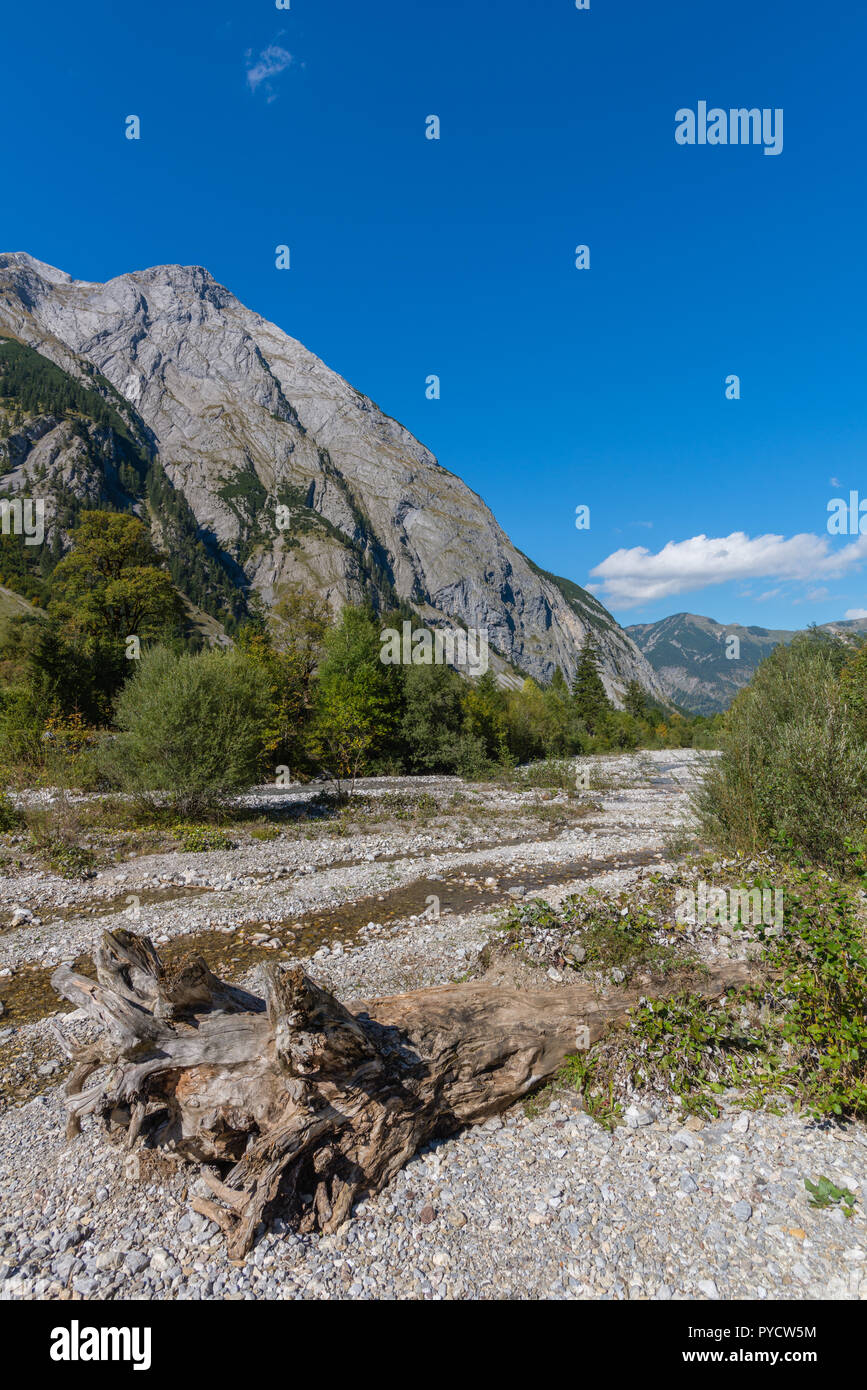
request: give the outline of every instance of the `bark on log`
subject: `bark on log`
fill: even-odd
[[[167,970],[148,938],[121,930],[106,933],[96,954],[97,981],[60,966],[51,979],[61,996],[87,1011],[105,1032],[98,1043],[81,1051],[66,1090],[72,1135],[84,1114],[97,1113],[111,1126],[126,1126],[128,1143],[140,1142],[219,1169],[221,1178],[202,1170],[216,1200],[193,1199],[193,1207],[221,1225],[233,1258],[245,1255],[278,1195],[301,1231],[338,1229],[359,1197],[381,1190],[423,1144],[503,1110],[552,1076],[569,1053],[594,1042],[636,1002],[638,991],[617,990],[599,999],[586,984],[536,992],[475,981],[369,1001],[351,1012],[298,968],[266,967],[265,1000],[219,981],[199,956]],[[740,961],[713,968],[693,987],[710,998],[748,981],[750,969]],[[97,1068],[102,1072],[96,1084],[85,1084]]]

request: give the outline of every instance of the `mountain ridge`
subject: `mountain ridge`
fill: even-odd
[[[586,631],[595,632],[606,689],[618,705],[628,680],[636,679],[657,699],[665,694],[649,663],[602,605],[582,588],[544,570],[515,548],[482,499],[396,421],[296,340],[242,304],[203,267],[159,266],[118,276],[104,283],[78,280],[23,253],[0,254],[0,330],[39,353],[75,379],[86,380],[112,399],[175,509],[189,508],[188,524],[212,564],[247,600],[257,593],[267,607],[287,582],[314,588],[335,607],[367,599],[383,609],[397,600],[433,626],[449,623],[488,629],[490,645],[506,664],[545,683],[559,666],[571,680]],[[68,442],[52,459],[43,486],[60,472],[68,489],[99,491],[93,473],[110,466],[104,461],[71,467]],[[25,458],[12,470],[0,455],[0,490],[24,492],[30,475]]]
[[[654,668],[669,698],[689,713],[708,715],[721,712],[750,680],[760,662],[779,644],[791,642],[798,633],[808,629],[768,629],[759,625],[723,624],[705,616],[681,612],[652,623],[631,625],[625,629]],[[843,619],[819,625],[819,630],[843,636],[867,635],[867,619]],[[737,637],[737,656],[726,656],[727,640]]]

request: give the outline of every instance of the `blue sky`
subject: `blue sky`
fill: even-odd
[[[402,422],[484,497],[516,544],[543,566],[595,589],[622,622],[648,621],[685,608],[727,621],[790,627],[867,610],[867,539],[826,532],[828,500],[867,487],[867,348],[865,310],[867,104],[862,97],[867,11],[853,0],[822,6],[800,0],[733,0],[713,7],[690,0],[593,0],[587,12],[567,0],[435,3],[292,0],[288,11],[266,0],[68,6],[53,0],[6,14],[0,90],[4,135],[4,250],[25,250],[82,278],[99,280],[159,262],[201,263],[246,303],[282,326]],[[711,106],[784,109],[784,149],[775,157],[754,146],[678,146],[674,112],[703,100]],[[575,245],[590,245],[590,270],[574,269]],[[124,138],[126,115],[141,117],[141,141]],[[275,269],[275,246],[291,246],[291,270]],[[590,530],[574,528],[576,504],[590,505]],[[427,115],[441,117],[441,140],[424,139]],[[740,376],[741,399],[725,400],[725,378]],[[426,400],[425,379],[439,374],[442,398]]]

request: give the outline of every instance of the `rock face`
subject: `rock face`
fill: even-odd
[[[779,644],[791,642],[798,632],[794,630],[770,630],[759,626],[725,625],[703,616],[680,613],[652,623],[629,626],[626,630],[653,667],[667,694],[677,705],[692,713],[710,715],[727,708],[738,691],[748,684],[761,661]],[[849,619],[822,625],[822,630],[845,639],[862,638],[867,631],[867,619]],[[737,638],[736,647],[727,641],[731,638]],[[727,657],[727,649],[737,654]]]
[[[118,277],[104,284],[79,281],[22,253],[0,255],[0,331],[30,346],[74,377],[122,399],[120,407],[194,517],[198,532],[243,587],[250,585],[269,603],[286,582],[300,582],[325,594],[335,608],[367,596],[384,608],[401,599],[432,625],[450,624],[487,629],[490,647],[515,668],[547,682],[558,665],[570,680],[588,627],[596,635],[605,685],[616,700],[633,677],[657,698],[664,693],[654,672],[610,614],[587,592],[536,567],[513,546],[481,499],[437,461],[412,435],[296,341],[239,302],[201,267],[163,266]],[[86,480],[95,501],[111,488],[111,479]],[[0,492],[24,486],[20,459],[16,478],[0,477]],[[83,465],[66,459],[64,487]]]

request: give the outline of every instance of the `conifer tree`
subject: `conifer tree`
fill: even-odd
[[[578,665],[572,687],[572,695],[576,715],[583,720],[590,734],[597,732],[606,715],[612,708],[599,672],[597,651],[591,633],[588,631],[581,649]]]
[[[626,710],[638,720],[647,716],[647,698],[645,690],[637,680],[633,679],[628,682],[624,700]]]

